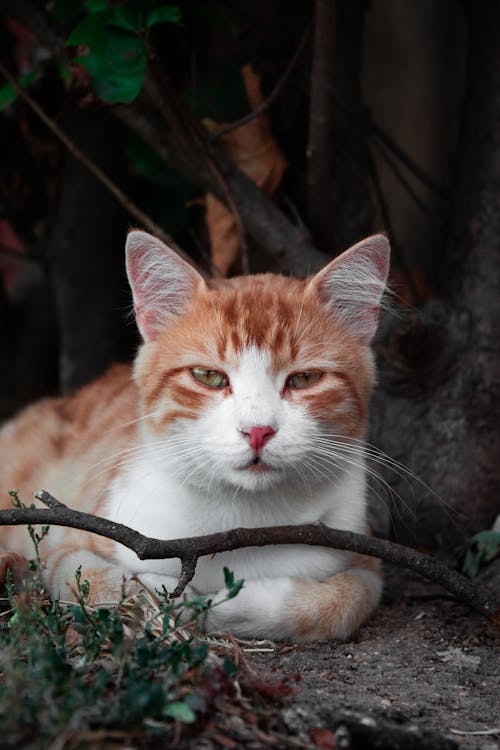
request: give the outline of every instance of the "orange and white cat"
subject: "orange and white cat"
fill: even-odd
[[[306,281],[268,274],[209,281],[158,240],[141,231],[132,231],[126,240],[127,270],[133,294],[136,319],[144,340],[132,369],[120,364],[70,398],[47,399],[28,408],[0,431],[0,485],[3,507],[9,507],[8,488],[18,488],[24,502],[30,503],[33,490],[44,488],[68,506],[108,517],[154,537],[167,539],[200,535],[233,528],[321,522],[339,529],[366,532],[366,477],[362,447],[375,368],[370,347],[388,271],[389,247],[387,239],[379,234],[358,243]],[[300,544],[236,550],[200,559],[191,587],[219,602],[225,597],[223,566],[246,582],[238,596],[209,611],[207,630],[228,630],[239,636],[296,639],[348,638],[378,603],[382,586],[377,561],[331,549]],[[180,571],[179,560],[140,560],[129,549],[94,535],[54,526],[41,547],[46,560],[45,579],[51,593],[69,596],[78,564],[91,585],[91,598],[98,603],[118,599],[123,576],[136,576],[149,587],[173,589]],[[23,527],[0,528],[1,548],[32,556],[28,535]]]

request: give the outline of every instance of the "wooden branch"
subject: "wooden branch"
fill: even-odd
[[[262,546],[280,544],[306,544],[351,551],[360,554],[378,557],[393,564],[412,570],[444,587],[458,599],[496,622],[500,622],[500,603],[494,601],[486,591],[476,582],[472,582],[434,558],[407,547],[384,540],[369,537],[352,532],[333,529],[321,524],[312,524],[300,526],[283,526],[264,528],[240,528],[198,537],[170,540],[162,540],[148,537],[126,526],[104,518],[73,510],[62,504],[46,491],[37,491],[34,496],[46,505],[47,509],[24,509],[14,508],[0,511],[0,525],[23,525],[32,524],[66,526],[95,533],[113,540],[133,550],[141,560],[152,559],[180,558],[182,567],[179,582],[172,596],[179,596],[194,575],[199,557],[251,546]]]
[[[0,71],[4,77],[12,86],[20,98],[22,98],[30,108],[46,126],[63,144],[74,157],[83,164],[114,197],[134,219],[164,242],[174,248],[176,252],[190,262],[192,262],[170,236],[131,200],[90,158],[81,151],[60,126],[55,123],[29,94],[20,86],[15,78],[0,61]]]
[[[416,177],[427,187],[434,191],[438,195],[445,200],[449,200],[451,191],[441,184],[434,178],[427,174],[427,172],[410,157],[408,153],[395,142],[384,129],[369,117],[368,122],[369,126],[373,133],[406,167]]]
[[[218,165],[206,134],[197,121],[193,118],[175,90],[170,78],[162,67],[154,50],[148,44],[148,57],[151,70],[146,73],[144,84],[144,91],[151,104],[159,112],[168,128],[179,131],[189,138],[186,148],[198,150],[200,162],[205,162],[209,170],[222,189],[227,204],[232,214],[238,234],[241,256],[241,269],[243,274],[249,273],[249,253],[245,230],[237,203],[234,198],[232,191]]]
[[[283,73],[268,96],[253,110],[237,120],[210,131],[208,136],[209,140],[215,140],[224,135],[250,122],[268,110],[277,99],[283,90],[301,55],[307,43],[312,27],[312,23],[309,23],[306,27],[296,48]]]
[[[398,266],[400,271],[403,276],[410,295],[410,301],[413,306],[417,306],[421,304],[422,300],[412,275],[408,266],[404,252],[396,238],[391,218],[389,207],[383,191],[374,155],[369,153],[369,164],[370,174],[378,203],[384,227],[388,231],[391,242],[391,264]]]
[[[374,145],[376,146],[381,157],[405,190],[427,219],[434,224],[441,228],[444,223],[444,219],[436,215],[430,207],[419,197],[394,160],[389,153],[387,145],[382,141],[375,140]]]
[[[8,246],[4,245],[0,242],[0,255],[6,257],[23,262],[30,263],[39,263],[38,259],[31,256],[25,253],[15,250]]]
[[[246,232],[277,261],[283,271],[302,276],[317,270],[327,262],[329,257],[316,248],[301,228],[295,227],[285,215],[259,187],[235,165],[220,144],[213,144],[213,154],[219,169],[233,197]],[[193,184],[211,192],[220,200],[227,204],[227,198],[220,181],[199,157],[198,151],[188,139],[180,140],[178,129],[166,128],[164,122],[151,107],[145,107],[141,96],[130,105],[117,105],[109,108],[109,112],[146,141],[154,151],[176,171]],[[64,51],[64,37],[50,16],[38,8],[36,3],[29,0],[0,0],[0,10],[24,23],[30,28],[35,24],[37,37],[57,55]],[[190,119],[195,119],[188,109]]]
[[[333,63],[334,57],[336,0],[316,0],[315,9],[313,57],[311,75],[311,87],[309,121],[309,131],[307,151],[308,165],[307,179],[308,193],[308,215],[314,233],[321,243],[331,236],[331,209],[333,137],[333,100],[334,88]]]

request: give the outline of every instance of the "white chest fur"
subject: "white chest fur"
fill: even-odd
[[[259,494],[214,485],[210,494],[176,482],[164,470],[145,459],[136,463],[114,481],[112,486],[107,511],[109,517],[154,538],[169,539],[191,537],[239,527],[262,527],[322,522],[332,527],[360,531],[365,529],[364,473],[361,468],[352,470],[333,486],[323,486],[308,494],[286,485],[277,490]],[[345,553],[319,547],[278,545],[261,548],[247,548],[200,559],[193,585],[202,593],[218,591],[223,586],[223,566],[229,567],[237,577],[250,580],[283,575],[323,579],[345,568],[349,556]],[[126,572],[139,574],[147,572],[175,576],[180,572],[178,559],[140,561],[134,553],[117,544],[116,554],[119,564]]]

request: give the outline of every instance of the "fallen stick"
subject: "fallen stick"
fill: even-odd
[[[48,509],[30,508],[14,508],[0,511],[0,525],[54,525],[70,527],[95,533],[113,540],[133,550],[141,560],[152,559],[179,558],[181,562],[181,573],[173,597],[179,596],[194,576],[198,559],[203,556],[248,547],[282,544],[300,544],[315,545],[351,551],[360,554],[377,557],[398,566],[407,568],[444,587],[460,601],[481,613],[496,623],[500,623],[500,605],[476,582],[472,582],[443,563],[428,555],[396,543],[351,532],[334,529],[320,523],[298,526],[281,526],[261,528],[239,528],[198,537],[170,540],[164,540],[148,537],[126,526],[101,517],[70,509],[45,491],[37,491],[35,495]]]

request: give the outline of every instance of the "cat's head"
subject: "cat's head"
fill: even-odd
[[[209,281],[160,241],[141,231],[131,231],[127,240],[127,270],[133,294],[136,319],[145,342],[136,361],[135,378],[140,391],[145,429],[154,447],[156,459],[175,463],[180,480],[203,486],[211,481],[255,491],[286,483],[321,482],[339,470],[330,446],[364,436],[368,404],[374,378],[373,360],[369,345],[376,329],[379,306],[388,274],[389,242],[380,234],[356,244],[309,279],[301,280],[268,274]]]

